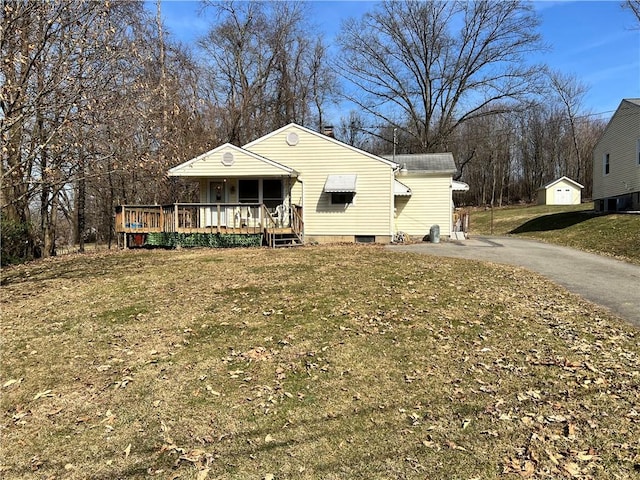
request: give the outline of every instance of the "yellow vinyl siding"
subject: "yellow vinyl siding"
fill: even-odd
[[[640,138],[640,106],[624,100],[619,106],[594,150],[593,159],[593,191],[592,196],[594,200],[618,196],[640,191],[640,168],[637,157],[637,143]],[[609,153],[610,171],[608,175],[604,175],[603,158],[606,153]]]
[[[392,168],[389,164],[318,134],[314,134],[292,125],[287,128],[276,132],[246,146],[244,148],[259,155],[272,159],[299,172],[298,180],[292,192],[292,203],[303,204],[303,217],[305,228],[305,236],[345,236],[362,235],[389,236],[393,234],[392,215],[392,196],[393,177]],[[330,195],[322,192],[327,176],[333,174],[357,174],[356,192],[353,203],[343,207],[330,204]],[[287,135],[293,132],[298,135],[298,142],[294,145],[287,144]]]
[[[208,154],[204,155],[195,162],[188,163],[175,170],[171,175],[178,176],[203,177],[250,177],[254,178],[272,176],[284,176],[289,175],[285,170],[239,150],[240,149],[224,148],[214,150]],[[227,153],[233,154],[233,163],[229,165],[222,164],[223,156]]]
[[[398,180],[411,189],[412,194],[410,197],[398,196],[395,201],[396,207],[396,230],[403,232],[413,237],[423,237],[428,234],[432,225],[440,225],[441,235],[449,235],[452,229],[451,175],[408,175],[399,177]]]

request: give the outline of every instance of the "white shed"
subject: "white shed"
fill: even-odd
[[[581,203],[581,192],[584,186],[565,176],[564,176],[543,186],[538,189],[538,205],[575,205]]]

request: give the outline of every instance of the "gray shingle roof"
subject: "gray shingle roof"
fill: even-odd
[[[457,170],[452,153],[433,153],[431,154],[407,154],[395,155],[395,159],[391,156],[383,156],[384,159],[395,161],[402,168],[406,167],[409,172],[450,173],[455,173]]]
[[[626,99],[623,100],[625,100],[636,105],[640,106],[640,98],[630,98]]]

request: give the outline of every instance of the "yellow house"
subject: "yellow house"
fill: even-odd
[[[395,163],[343,143],[331,137],[295,124],[290,124],[244,146],[244,149],[267,158],[275,159],[299,172],[290,190],[291,210],[301,212],[305,242],[370,242],[389,243],[393,238],[393,194]]]
[[[397,230],[415,238],[422,238],[428,234],[432,226],[438,225],[442,234],[446,236],[453,231],[452,216],[453,203],[452,194],[454,187],[453,174],[457,171],[452,153],[439,153],[437,154],[420,154],[398,155],[394,157],[400,168],[397,173],[397,180],[408,189],[408,194],[396,195],[395,208],[395,225]],[[466,184],[458,183],[463,186]]]
[[[581,193],[584,186],[565,176],[563,176],[539,188],[537,194],[538,205],[576,205],[581,203]]]
[[[121,206],[117,212],[116,225],[127,246],[132,244],[128,235],[138,234],[136,242],[145,242],[144,234],[209,234],[260,235],[269,246],[284,246],[306,243],[363,242],[390,243],[398,232],[423,237],[434,223],[439,224],[445,236],[451,232],[452,215],[451,204],[452,175],[455,170],[452,154],[446,154],[446,168],[420,169],[417,161],[399,157],[404,163],[380,157],[341,142],[332,137],[292,123],[240,147],[227,143],[171,169],[168,176],[189,178],[199,184],[200,203],[159,206]]]

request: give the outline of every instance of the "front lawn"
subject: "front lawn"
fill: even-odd
[[[2,269],[2,303],[0,473],[3,478],[317,479],[619,478],[632,478],[640,468],[640,335],[637,329],[541,278],[520,268],[391,252],[376,246],[342,246],[289,249],[134,251],[71,256]]]

